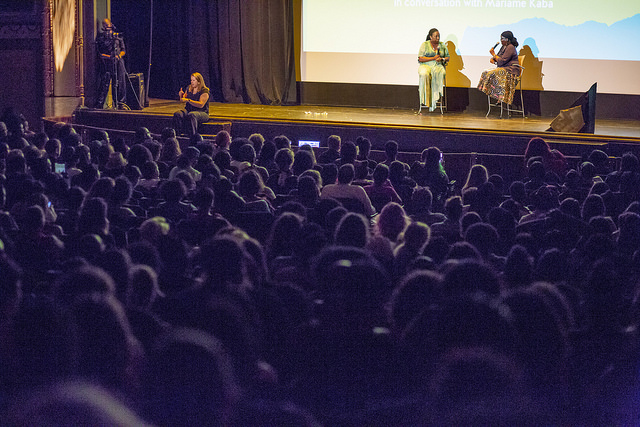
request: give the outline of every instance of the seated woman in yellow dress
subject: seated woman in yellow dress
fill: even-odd
[[[446,71],[444,66],[449,59],[449,53],[444,43],[440,42],[440,33],[436,28],[432,28],[429,32],[426,41],[421,44],[418,55],[419,69],[419,90],[420,104],[429,107],[429,111],[433,111],[437,102],[443,94],[444,79]]]
[[[478,85],[478,89],[500,102],[504,102],[508,104],[512,104],[516,88],[517,78],[520,74],[517,49],[519,43],[511,31],[504,31],[501,35],[501,48],[496,55],[495,46],[490,51],[491,57],[490,62],[498,67],[483,71]]]

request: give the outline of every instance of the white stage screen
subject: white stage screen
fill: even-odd
[[[598,0],[303,0],[301,69],[303,81],[413,85],[417,85],[417,53],[430,28],[437,27],[453,58],[448,67],[448,86],[475,87],[483,69],[491,67],[488,50],[499,40],[502,31],[511,30],[520,42],[519,53],[527,55],[524,83],[525,89],[585,92],[595,81],[601,93],[640,94],[640,0],[620,0],[609,2]]]

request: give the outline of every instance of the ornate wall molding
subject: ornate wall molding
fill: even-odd
[[[38,40],[42,37],[41,30],[41,25],[37,24],[0,23],[0,39],[5,40],[9,39],[12,40],[22,39],[29,40]]]
[[[54,74],[55,70],[54,57],[52,43],[52,12],[51,14],[53,0],[50,0],[45,3],[42,19],[43,25],[43,29],[42,33],[43,37],[43,56],[44,76],[45,96],[48,97],[53,96],[54,92]]]

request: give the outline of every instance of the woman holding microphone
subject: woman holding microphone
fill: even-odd
[[[196,133],[200,124],[209,120],[209,88],[205,85],[203,77],[200,73],[196,72],[191,75],[191,81],[185,93],[181,87],[179,93],[179,97],[181,101],[185,102],[185,109],[175,112],[173,118],[174,127],[177,134],[185,134],[191,137]]]
[[[497,65],[496,68],[483,71],[478,85],[478,89],[500,102],[504,102],[508,104],[512,103],[516,88],[517,78],[520,74],[520,70],[517,50],[518,42],[511,31],[504,31],[501,35],[500,43],[501,47],[496,55],[495,49],[498,43],[489,51],[491,55],[490,63]]]
[[[443,94],[444,81],[446,73],[445,67],[446,63],[449,59],[449,53],[444,43],[440,42],[440,32],[435,28],[430,29],[426,40],[421,44],[418,55],[419,69],[419,88],[420,106],[424,105],[428,107],[430,111],[434,111],[436,103]]]

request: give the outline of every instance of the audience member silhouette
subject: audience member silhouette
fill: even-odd
[[[637,154],[623,154],[618,170],[611,170],[606,150],[583,152],[583,163],[565,173],[552,149],[534,153],[532,139],[524,177],[499,176],[480,164],[449,172],[469,177],[461,194],[445,181],[440,150],[431,146],[410,170],[399,160],[419,156],[389,142],[389,164],[375,165],[364,137],[352,144],[331,136],[332,160],[316,166],[312,148],[294,146],[282,135],[269,142],[253,134],[248,140],[219,131],[215,144],[198,138],[180,155],[174,132],[165,128],[157,143],[147,129],[113,140],[103,131],[77,133],[72,124],[58,124],[48,135],[21,132],[9,142],[0,125],[0,411],[6,422],[46,424],[60,420],[77,424],[242,425],[365,425],[516,424],[632,425],[638,391],[637,346],[640,213]],[[329,195],[337,187],[389,194],[372,218],[348,210]],[[250,212],[253,204],[273,203],[273,212]],[[66,174],[52,172],[51,164],[65,162]],[[374,184],[365,189],[369,170],[373,170]]]

